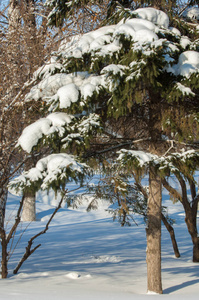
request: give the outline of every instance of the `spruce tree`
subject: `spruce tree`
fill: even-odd
[[[77,180],[83,178],[70,169],[70,159],[76,165],[69,153],[74,153],[89,163],[91,158],[95,158],[97,163],[102,164],[105,157],[113,161],[117,156],[116,150],[127,151],[127,155],[133,156],[137,172],[141,172],[142,167],[146,164],[149,175],[149,185],[147,243],[148,291],[162,293],[161,272],[161,206],[162,168],[158,160],[174,152],[183,152],[188,143],[191,148],[198,132],[198,104],[197,106],[199,60],[198,43],[195,28],[184,22],[176,22],[177,28],[169,27],[169,17],[163,12],[153,8],[143,8],[133,11],[121,8],[117,11],[119,23],[102,27],[92,32],[63,41],[58,52],[53,54],[50,62],[38,70],[34,75],[38,80],[38,84],[34,86],[26,97],[26,101],[34,100],[44,102],[44,111],[45,117],[26,128],[17,143],[27,152],[38,151],[40,146],[48,149],[49,155],[38,162],[35,168],[28,171],[12,182],[12,186],[24,190],[31,188],[35,189],[52,187],[56,190],[64,187],[67,181],[73,178]],[[58,162],[56,171],[51,162],[52,158]],[[182,35],[180,31],[186,32],[186,36]],[[177,159],[183,159],[183,155]]]

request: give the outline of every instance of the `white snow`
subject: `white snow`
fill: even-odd
[[[72,272],[65,275],[65,276],[71,279],[77,279],[81,277],[81,275],[75,272]]]
[[[71,176],[70,172],[74,172],[74,177],[78,177],[81,174],[86,176],[88,169],[87,164],[80,163],[76,160],[74,156],[64,153],[59,153],[55,154],[51,154],[43,158],[38,161],[35,167],[23,172],[22,174],[15,178],[9,183],[10,191],[14,190],[15,185],[16,187],[16,191],[15,193],[23,191],[24,185],[25,183],[28,187],[33,183],[37,183],[41,180],[40,187],[44,190],[49,188],[49,184],[57,183],[58,180],[71,181]]]
[[[187,46],[191,44],[191,43],[190,39],[186,36],[182,36],[180,41],[180,45],[185,49]]]
[[[177,83],[176,85],[178,90],[179,89],[182,93],[184,95],[190,95],[195,96],[195,92],[194,94],[189,87],[186,87],[180,83]]]
[[[84,100],[95,92],[98,93],[101,87],[105,86],[104,76],[102,75],[100,76],[90,75],[86,72],[76,72],[78,73],[66,74],[56,74],[49,77],[44,78],[39,84],[33,87],[27,95],[26,98],[27,101],[31,99],[37,100],[41,99],[51,105],[48,111],[52,111],[57,108],[57,104],[61,110],[63,108],[68,108],[72,103],[77,102],[81,95]]]
[[[70,107],[71,103],[76,102],[78,101],[79,95],[79,91],[76,85],[72,83],[58,89],[57,94],[57,95],[59,98],[60,105],[58,106],[61,108],[65,108]]]
[[[121,161],[127,156],[132,159],[136,159],[136,160],[139,164],[140,168],[141,167],[147,164],[151,161],[158,158],[158,156],[154,155],[153,154],[142,151],[131,150],[121,149],[118,153],[119,155],[117,159],[118,162]]]
[[[181,36],[181,33],[177,28],[173,27],[169,27],[169,29],[171,32],[172,33],[177,36]]]
[[[194,19],[197,20],[199,19],[199,8],[197,7],[190,7],[188,8],[184,11],[182,15],[187,18],[194,20]]]
[[[192,250],[191,240],[184,222],[184,213],[180,203],[173,205],[169,199],[168,193],[164,192],[163,204],[168,206],[169,216],[177,221],[174,226],[181,255],[180,259],[175,260],[168,232],[163,227],[162,244],[162,270],[164,295],[147,295],[146,261],[146,242],[145,225],[141,216],[134,216],[138,226],[127,227],[121,228],[117,222],[113,222],[111,217],[107,210],[110,205],[101,199],[99,210],[86,213],[85,203],[76,210],[63,205],[55,217],[48,232],[37,240],[43,245],[23,264],[18,275],[13,276],[11,272],[21,258],[29,238],[43,229],[60,197],[44,194],[40,190],[37,200],[37,221],[30,224],[21,223],[15,236],[15,242],[20,241],[9,262],[9,279],[0,281],[0,291],[2,299],[16,300],[37,299],[59,300],[69,298],[73,300],[111,300],[132,300],[161,297],[176,300],[180,297],[189,300],[198,299],[199,281],[199,274],[198,265],[191,262]],[[123,20],[117,25],[107,26],[83,35],[74,37],[69,42],[63,41],[58,52],[66,59],[71,57],[82,59],[84,54],[90,53],[93,65],[97,56],[115,55],[123,48],[119,38],[122,34],[134,41],[133,50],[141,51],[145,55],[150,55],[154,53],[155,49],[165,43],[165,39],[158,39],[158,33],[163,27],[179,38],[181,46],[185,49],[189,44],[189,40],[185,37],[180,38],[180,31],[170,28],[168,16],[164,13],[152,8],[145,8],[134,11],[139,18]],[[54,57],[48,64],[36,72],[35,76],[43,77],[38,85],[32,88],[26,99],[42,100],[51,105],[50,110],[57,108],[67,108],[81,97],[81,103],[105,86],[112,84],[107,79],[106,74],[110,73],[123,75],[127,67],[120,65],[106,65],[99,76],[85,72],[80,72],[69,74],[62,73],[53,75],[56,70],[61,70],[62,66]],[[50,155],[38,161],[36,166],[15,179],[19,184],[41,181],[41,188],[45,188],[52,182],[57,180],[57,174],[61,180],[66,176],[66,169],[82,174],[87,166],[77,162],[73,157],[63,153]],[[53,113],[48,116],[37,121],[24,130],[18,142],[21,147],[29,153],[43,136],[48,136],[57,132],[62,138],[65,125],[71,124],[72,117],[64,113]],[[165,59],[170,66],[165,69],[177,76],[181,75],[187,78],[199,70],[199,54],[195,51],[186,51],[180,55],[178,62],[173,65],[174,60],[168,52],[178,53],[179,49],[175,43],[168,43],[169,51],[165,53]],[[118,160],[122,160],[126,156],[136,159],[141,167],[150,162],[156,160],[156,156],[140,151],[120,150]],[[6,213],[6,223],[7,229],[11,226],[19,199],[10,195]],[[79,132],[87,132],[91,126],[100,126],[96,117],[82,122],[79,126]],[[139,76],[139,71],[133,61],[129,67],[133,69],[127,80]],[[177,82],[176,87],[184,94],[193,93],[190,89]],[[162,162],[162,168],[167,167],[174,168],[168,159]],[[73,191],[77,186],[73,181],[66,187]],[[193,153],[183,153],[184,159]],[[146,62],[139,61],[140,65]]]
[[[51,121],[45,118],[42,118],[28,126],[23,130],[22,134],[18,140],[17,146],[19,146],[20,145],[23,149],[29,153],[30,153],[34,145],[36,145],[39,139],[41,139],[43,134],[48,134],[50,128],[52,123]]]
[[[169,71],[175,74],[176,75],[180,75],[189,78],[192,73],[195,73],[199,71],[199,53],[195,51],[186,51],[182,53],[181,53],[179,57],[178,64],[174,65],[167,70],[169,73]]]
[[[134,13],[138,15],[140,18],[148,20],[153,23],[161,27],[161,26],[167,28],[168,28],[169,24],[169,19],[167,15],[167,14],[162,11],[153,8],[147,7],[149,8],[140,8],[134,11]]]
[[[6,300],[60,300],[68,298],[75,300],[122,300],[144,300],[148,299],[183,300],[198,300],[199,282],[199,275],[198,264],[191,263],[192,249],[191,239],[184,223],[183,209],[180,203],[174,205],[169,199],[168,193],[164,192],[163,197],[163,204],[167,206],[170,217],[176,220],[174,226],[176,237],[181,254],[181,258],[177,259],[174,256],[170,237],[166,229],[162,227],[162,269],[163,295],[147,294],[146,245],[145,227],[142,217],[135,216],[138,226],[134,225],[122,228],[117,222],[113,222],[111,216],[105,209],[109,206],[105,201],[100,205],[98,210],[87,213],[85,209],[86,202],[76,210],[63,206],[56,215],[46,234],[35,240],[34,246],[41,243],[41,247],[23,264],[17,275],[13,275],[12,271],[24,252],[29,238],[43,229],[54,209],[57,200],[51,201],[43,201],[42,194],[37,199],[37,221],[30,224],[26,222],[21,223],[15,236],[15,243],[20,237],[20,241],[9,262],[9,279],[0,280],[1,299]],[[10,195],[7,206],[7,230],[11,225],[19,199]],[[67,188],[72,189],[77,186],[72,183]]]
[[[48,62],[42,66],[43,67],[38,68],[38,70],[34,72],[34,79],[39,78],[51,75],[52,74],[57,70],[61,70],[63,68],[62,63],[61,65],[58,61],[57,63],[57,58],[53,56],[52,56]]]
[[[22,133],[18,140],[17,146],[21,146],[26,152],[30,153],[33,147],[37,145],[38,141],[45,135],[45,136],[49,136],[56,132],[58,132],[61,138],[64,132],[64,127],[66,124],[70,124],[71,121],[73,117],[65,113],[59,112],[54,112],[56,113],[49,114],[46,118],[42,118],[33,123],[25,128]]]
[[[195,51],[186,51],[180,55],[178,61],[174,64],[174,54],[180,53],[182,47],[186,50],[188,46],[191,50],[191,42],[188,37],[182,36],[179,30],[169,26],[169,18],[165,13],[150,7],[137,9],[132,13],[138,17],[124,20],[115,25],[105,26],[85,34],[75,36],[70,39],[63,40],[56,55],[61,58],[60,62],[54,55],[49,63],[35,72],[35,77],[41,76],[42,80],[37,85],[32,88],[26,97],[26,101],[32,100],[41,100],[46,101],[50,112],[54,111],[58,108],[64,109],[70,107],[71,104],[78,101],[82,107],[90,96],[91,97],[95,92],[98,94],[103,87],[112,92],[115,87],[112,78],[109,79],[104,73],[111,70],[114,74],[118,73],[122,74],[124,70],[120,65],[105,65],[103,70],[101,70],[101,75],[97,74],[94,67],[100,58],[116,56],[117,57],[124,47],[120,37],[125,36],[126,39],[133,41],[131,46],[133,52],[140,52],[146,56],[154,55],[156,49],[167,46],[164,56],[167,62],[167,66],[165,66],[164,70],[177,76],[180,75],[189,78],[191,74],[198,72],[199,66],[199,54]],[[90,55],[91,63],[91,72],[83,72],[78,69],[76,73],[66,74],[67,67],[72,59],[84,60],[84,55]],[[169,41],[165,38],[158,38],[158,32],[162,35],[170,33],[179,40],[179,44],[175,42]],[[137,70],[133,70],[125,81],[138,79],[141,73],[137,65]],[[54,74],[56,68],[60,73]]]
[[[66,113],[60,112],[56,112],[49,114],[46,118],[52,121],[53,126],[65,126],[66,124],[70,124],[73,118],[73,116]]]
[[[101,70],[101,74],[105,74],[110,72],[111,73],[114,75],[119,74],[120,78],[123,74],[124,76],[124,73],[125,69],[129,69],[126,66],[120,65],[111,64],[105,67]]]

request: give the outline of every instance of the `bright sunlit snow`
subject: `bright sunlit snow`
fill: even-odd
[[[199,282],[199,275],[198,264],[191,263],[192,251],[192,243],[184,222],[184,216],[183,209],[180,203],[172,204],[166,191],[164,192],[163,205],[168,206],[168,211],[171,218],[175,219],[174,227],[181,258],[175,259],[169,234],[166,229],[162,227],[162,262],[163,296],[147,295],[146,258],[146,244],[145,225],[142,217],[133,215],[138,226],[133,223],[131,227],[121,227],[117,221],[113,222],[111,216],[106,210],[110,204],[100,199],[98,211],[85,212],[91,198],[88,197],[76,211],[65,206],[60,209],[46,234],[40,237],[35,241],[34,245],[41,243],[41,247],[24,263],[17,275],[12,275],[12,271],[23,254],[29,238],[43,229],[54,209],[59,197],[55,198],[51,190],[48,196],[46,192],[39,192],[37,199],[37,221],[30,224],[26,222],[21,224],[15,238],[15,244],[20,237],[20,241],[9,262],[9,279],[0,280],[0,290],[1,299],[10,300],[60,300],[68,298],[75,300],[111,300],[132,300],[161,299],[176,300],[180,298],[184,300],[198,300]],[[7,229],[10,228],[19,199],[10,195],[7,207]],[[72,183],[68,187],[70,191],[78,186]],[[27,226],[26,230],[21,238],[21,234]]]
[[[153,8],[147,7],[149,8],[140,8],[134,11],[134,13],[138,15],[141,19],[145,19],[148,20],[153,23],[156,24],[161,27],[168,28],[169,24],[169,19],[167,15],[163,12],[159,10]]]
[[[170,71],[174,73],[176,75],[180,75],[185,77],[189,77],[191,74],[199,71],[199,53],[195,51],[184,51],[179,57],[178,64],[171,67]]]
[[[46,118],[42,118],[28,126],[24,129],[19,139],[18,140],[17,146],[21,146],[24,150],[30,153],[32,149],[44,135],[48,137],[53,134],[57,132],[61,138],[65,130],[64,129],[65,124],[70,124],[70,123],[73,117],[65,113],[59,112],[54,112],[56,113],[49,114]]]

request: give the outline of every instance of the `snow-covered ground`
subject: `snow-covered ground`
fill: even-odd
[[[191,262],[192,248],[190,237],[185,226],[183,210],[180,204],[172,205],[165,193],[164,198],[164,204],[168,205],[170,216],[176,220],[174,227],[179,248],[182,258],[175,259],[169,235],[164,227],[162,231],[162,274],[164,295],[146,295],[147,286],[146,267],[146,247],[145,226],[141,217],[135,217],[139,226],[134,226],[121,228],[118,222],[113,222],[110,214],[105,210],[107,203],[101,201],[98,210],[87,213],[84,205],[77,210],[69,209],[65,207],[60,209],[46,234],[38,238],[34,245],[42,243],[41,247],[25,262],[17,275],[12,275],[12,271],[23,254],[29,238],[44,228],[46,222],[55,207],[56,201],[40,194],[37,203],[37,221],[31,224],[25,223],[19,226],[19,231],[14,239],[16,243],[22,231],[29,225],[22,237],[9,262],[9,279],[0,280],[0,299],[13,300],[46,300],[60,299],[81,300],[106,300],[155,299],[162,297],[166,299],[198,299],[199,287],[199,265]],[[11,223],[10,219],[20,199],[10,195],[7,208],[8,229]]]

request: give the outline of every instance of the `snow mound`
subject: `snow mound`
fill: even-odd
[[[158,10],[157,9],[148,7],[149,8],[140,8],[134,11],[135,14],[137,14],[139,18],[147,20],[161,27],[163,27],[168,28],[169,24],[169,19],[167,15],[167,14],[162,11]]]
[[[77,87],[74,83],[70,83],[72,84],[69,84],[60,88],[57,92],[57,96],[59,97],[60,104],[60,108],[65,108],[70,107],[71,103],[79,101],[78,100],[79,96],[79,92]]]
[[[175,65],[169,68],[168,70],[176,75],[180,75],[188,78],[193,73],[195,73],[199,71],[199,53],[195,51],[186,51],[182,53],[181,53],[179,57],[178,64]]]
[[[116,29],[114,33],[114,37],[117,37],[115,36],[123,34],[127,37],[130,37],[135,41],[141,44],[142,44],[146,42],[150,42],[154,40],[157,40],[158,38],[154,31],[156,30],[156,26],[152,23],[146,20],[135,19],[131,19],[126,21],[122,24],[116,26]]]
[[[75,280],[79,279],[81,276],[81,275],[75,272],[72,272],[67,274],[66,273],[65,277]]]
[[[62,112],[57,112],[49,115],[45,118],[42,118],[33,123],[25,128],[22,133],[19,139],[18,140],[17,146],[21,146],[23,150],[24,150],[29,153],[30,153],[32,149],[44,135],[47,136],[51,135],[56,132],[58,132],[60,137],[62,137],[64,132],[64,130],[63,126],[70,123],[72,119],[72,116]]]
[[[125,35],[126,38],[130,38],[136,42],[141,45],[144,43],[151,42],[158,39],[156,33],[160,30],[157,26],[168,28],[169,23],[169,19],[167,15],[163,12],[153,8],[144,8],[135,10],[134,13],[137,14],[138,18],[129,19],[120,21],[117,25],[105,26],[101,28],[83,35],[72,38],[70,42],[66,41],[63,41],[60,47],[59,51],[66,57],[82,58],[84,54],[88,53],[95,54],[102,56],[110,55],[121,50],[122,45],[121,44],[118,37],[121,35]]]

